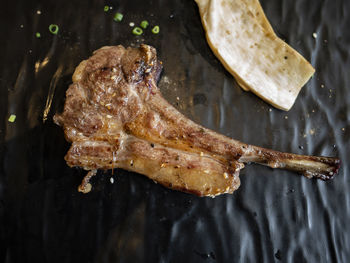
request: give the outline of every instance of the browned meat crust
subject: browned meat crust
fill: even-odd
[[[162,68],[157,58],[155,49],[147,45],[141,45],[140,48],[126,48],[122,46],[104,47],[96,51],[88,60],[82,61],[75,71],[72,83],[66,93],[66,100],[63,113],[54,115],[54,121],[59,125],[63,126],[66,138],[72,145],[65,158],[69,166],[78,166],[90,171],[79,189],[86,193],[89,188],[88,179],[93,176],[96,169],[106,169],[121,168],[143,174],[167,187],[203,196],[214,196],[224,193],[231,193],[239,187],[239,171],[244,167],[243,162],[257,162],[275,168],[284,168],[297,171],[308,177],[317,177],[325,180],[333,177],[339,168],[339,160],[335,158],[303,156],[279,152],[245,144],[216,133],[193,122],[181,114],[163,98],[156,84]]]

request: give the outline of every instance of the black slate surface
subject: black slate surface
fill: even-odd
[[[348,90],[350,79],[350,2],[346,0],[321,1],[299,0],[262,0],[262,4],[276,32],[315,65],[316,73],[303,89],[291,111],[283,112],[273,108],[250,93],[243,92],[214,56],[206,43],[196,4],[191,0],[173,1],[80,1],[76,0],[14,1],[4,0],[0,12],[0,121],[0,222],[0,262],[260,262],[348,262],[350,255],[350,189],[348,157],[350,153],[350,96]],[[214,199],[198,197],[166,189],[143,176],[120,170],[99,173],[93,181],[93,191],[86,196],[77,192],[77,186],[86,172],[67,167],[63,158],[69,146],[64,139],[62,129],[53,124],[52,115],[62,110],[65,91],[70,83],[72,73],[79,62],[101,46],[119,44],[136,46],[141,43],[147,43],[157,48],[165,69],[159,84],[165,97],[185,115],[203,125],[233,138],[249,143],[279,150],[304,154],[337,156],[342,159],[342,167],[338,176],[331,182],[313,181],[283,170],[274,170],[256,165],[248,165],[241,173],[242,186],[232,195],[224,195]],[[137,37],[131,33],[130,22],[139,23],[145,19],[160,26],[160,35],[154,35],[148,30],[143,36]],[[57,36],[48,33],[49,24],[58,24],[60,28]],[[122,23],[114,23],[113,16],[117,10],[125,15]],[[13,124],[6,121],[12,113],[18,117]],[[114,8],[108,12],[102,11],[106,4]],[[36,32],[41,32],[41,38],[34,37]]]

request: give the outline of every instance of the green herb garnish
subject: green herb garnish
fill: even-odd
[[[13,114],[12,113],[8,119],[8,121],[12,123],[15,122],[16,118],[16,115]]]
[[[147,28],[149,24],[148,21],[145,20],[141,22],[140,25],[143,29],[146,29]]]
[[[104,6],[104,12],[110,11],[109,10],[109,6]]]
[[[133,34],[137,35],[141,35],[143,32],[143,30],[139,27],[135,27],[132,31]]]
[[[152,33],[154,34],[158,34],[160,30],[159,26],[154,26],[152,29]]]
[[[51,24],[50,26],[49,24],[49,30],[51,33],[56,35],[57,34],[59,30],[59,26],[55,24]]]
[[[41,36],[42,35],[38,32],[35,34],[36,38],[40,38]]]
[[[118,12],[117,12],[114,17],[114,21],[119,22],[121,22],[123,18],[123,14],[122,14]]]

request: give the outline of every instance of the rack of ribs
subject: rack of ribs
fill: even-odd
[[[99,169],[109,169],[120,168],[145,175],[154,181],[167,187],[201,196],[214,196],[225,193],[232,193],[240,186],[239,173],[245,163],[254,162],[274,168],[283,168],[297,172],[309,178],[315,177],[324,180],[332,178],[338,171],[341,162],[337,158],[300,155],[285,153],[250,145],[232,139],[196,124],[178,111],[163,98],[157,84],[163,64],[158,60],[155,48],[144,44],[137,48],[125,48],[119,45],[103,47],[94,52],[90,58],[81,62],[73,74],[73,82],[66,92],[66,99],[63,112],[54,116],[55,123],[63,127],[66,139],[72,144],[65,157],[67,164],[72,167],[81,167],[89,172],[78,189],[82,192],[88,192],[92,189],[89,180]]]

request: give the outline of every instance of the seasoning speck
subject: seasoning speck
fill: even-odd
[[[114,182],[114,178],[112,176],[110,179],[110,183],[113,184]]]
[[[134,22],[130,22],[129,25],[130,27],[134,27],[135,25],[135,23]]]
[[[277,251],[275,254],[275,258],[278,260],[282,260],[282,257],[281,252],[282,251],[278,250]]]
[[[312,35],[315,40],[317,37],[317,33],[314,32]]]
[[[22,28],[25,26],[22,24],[19,26]]]
[[[12,123],[15,122],[16,118],[16,115],[13,114],[12,113],[8,119],[8,121]]]
[[[285,116],[284,119],[288,119],[288,116]]]
[[[340,130],[345,131],[345,127],[344,127]]]
[[[321,88],[324,88],[326,86],[323,84],[321,84]]]
[[[41,36],[42,35],[38,32],[34,35],[36,35],[36,38],[40,38]]]
[[[42,13],[40,12],[42,11],[38,10],[35,12],[39,15]]]

